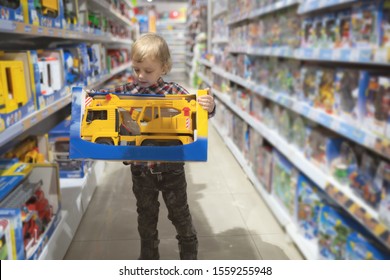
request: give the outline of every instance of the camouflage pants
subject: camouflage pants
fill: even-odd
[[[168,211],[168,218],[176,228],[177,236],[175,237],[179,240],[179,245],[183,243],[197,243],[197,234],[192,222],[192,218],[189,209],[186,190],[187,186],[185,175],[184,165],[174,170],[157,174],[153,174],[147,169],[136,166],[131,166],[133,186],[133,191],[137,201],[138,223],[138,229],[141,240],[149,240],[156,239],[158,234],[157,228],[159,209],[160,204],[158,200],[160,190]]]

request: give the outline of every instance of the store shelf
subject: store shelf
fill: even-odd
[[[56,38],[76,40],[94,42],[108,43],[112,43],[131,44],[132,41],[129,39],[124,39],[115,37],[111,34],[106,34],[102,32],[95,34],[93,30],[87,27],[75,31],[62,29],[45,27],[26,24],[21,22],[17,22],[6,20],[0,20],[0,33],[7,33],[16,34],[24,36],[39,37],[51,37]]]
[[[96,81],[92,81],[86,88],[91,89],[96,87],[104,83],[111,78],[117,74],[122,72],[126,70],[127,69],[131,68],[131,62],[128,62],[114,69],[112,69],[110,73],[96,79]]]
[[[355,218],[359,222],[369,230],[385,246],[390,249],[390,231],[379,219],[378,212],[359,197],[347,186],[342,185],[329,175],[325,173],[306,158],[303,153],[289,143],[279,135],[276,131],[269,128],[262,123],[258,121],[235,105],[230,100],[226,95],[214,89],[213,94],[254,129],[259,133],[298,168],[302,172],[309,178],[319,187],[329,194],[328,195]],[[355,215],[357,213],[364,213],[364,218]],[[343,201],[340,197],[344,198]],[[346,197],[348,200],[346,203]]]
[[[274,91],[262,85],[257,85],[252,82],[227,72],[221,68],[214,66],[211,71],[217,74],[258,94],[277,103],[282,106],[295,112],[337,133],[342,136],[359,144],[388,159],[390,159],[390,154],[385,154],[381,149],[376,146],[378,140],[386,144],[389,140],[384,137],[380,137],[371,132],[364,129],[360,126],[351,124],[333,115],[330,115],[316,108],[314,108],[302,102],[288,96],[287,94]]]
[[[47,127],[52,125],[52,116],[58,113],[62,109],[68,105],[71,101],[71,96],[69,93],[68,95],[59,100],[55,101],[49,106],[41,110],[32,113],[0,133],[0,152],[2,153],[8,150],[9,146],[8,144],[16,138],[22,135],[27,134],[32,131],[32,129],[37,127],[38,125],[42,127]],[[15,145],[15,143],[11,143],[11,145]],[[48,123],[46,126],[46,121]]]
[[[71,243],[73,236],[69,229],[66,226],[66,221],[67,215],[66,211],[61,211],[61,218],[55,229],[53,233],[48,240],[39,257],[39,260],[62,260],[64,257]]]
[[[281,10],[298,4],[303,1],[301,0],[280,0],[270,5],[255,10],[250,13],[249,12],[248,18],[251,19],[272,13],[277,12],[275,11]],[[315,2],[319,2],[318,0]]]
[[[323,9],[329,8],[333,8],[341,5],[348,4],[359,1],[357,0],[301,0],[301,5],[299,6],[298,13],[301,14],[313,12],[316,12]]]
[[[214,12],[212,16],[213,18],[214,19],[218,17],[227,13],[228,11],[228,7],[223,7],[225,8],[221,8],[221,9]]]
[[[203,74],[204,73],[199,72],[197,73],[199,78],[208,85],[211,86],[212,86],[212,81]]]
[[[264,187],[257,178],[248,164],[247,161],[242,154],[239,148],[235,145],[226,132],[219,128],[219,125],[213,120],[211,120],[216,130],[220,135],[223,140],[245,172],[247,174],[248,178],[253,184],[255,188],[261,196],[268,206],[271,211],[274,215],[277,220],[285,229],[287,231],[306,259],[313,260],[318,259],[318,247],[314,243],[307,240],[303,238],[297,226],[293,220],[283,207],[277,201],[274,196],[266,191]]]
[[[216,38],[212,39],[212,43],[215,44],[225,44],[229,43],[229,41],[228,37],[219,37],[221,38]]]
[[[271,56],[294,59],[306,61],[316,61],[338,63],[358,64],[376,66],[390,66],[390,62],[388,59],[387,54],[388,50],[383,48],[364,48],[360,49],[356,48],[329,49],[325,48],[300,48],[294,49],[288,46],[255,48],[244,46],[231,45],[228,50],[232,53],[242,53],[253,56]]]
[[[253,19],[257,17],[263,16],[289,7],[300,3],[302,1],[300,0],[279,0],[279,1],[261,8],[253,10],[253,11],[245,13],[233,18],[229,21],[228,25],[232,25],[240,23],[244,21],[252,20]]]
[[[205,59],[199,59],[199,61],[198,59],[199,63],[204,65],[208,67],[213,67],[213,63]]]
[[[93,0],[89,0],[87,5],[91,5],[92,8],[94,8],[99,11],[111,18],[114,22],[119,22],[126,26],[131,27],[133,26],[133,23],[128,19],[122,15],[121,15],[119,11],[115,10],[109,3],[105,1]]]

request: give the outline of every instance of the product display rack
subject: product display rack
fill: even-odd
[[[340,183],[334,178],[315,165],[308,159],[293,145],[275,130],[264,124],[235,104],[230,95],[213,88],[219,112],[222,107],[230,111],[270,143],[273,147],[284,155],[296,168],[307,176],[346,212],[369,231],[386,251],[390,251],[390,228],[381,221],[377,210],[370,205],[347,186]],[[371,151],[379,157],[389,161],[390,154],[386,154],[374,144],[378,139],[385,142],[390,141],[384,136],[379,136],[360,125],[354,125],[336,116],[328,114],[321,110],[303,103],[285,93],[230,73],[212,61],[203,58],[198,60],[205,72],[199,71],[198,75],[207,86],[214,87],[215,77],[222,78],[231,84],[235,84],[251,92],[252,95],[257,95],[297,114],[304,118],[312,121]],[[229,51],[231,55],[244,54],[254,57],[273,57],[277,59],[287,58],[302,61],[313,61],[320,65],[324,63],[338,63],[350,66],[365,67],[378,67],[382,69],[388,69],[390,63],[382,60],[380,56],[374,55],[384,51],[378,48],[372,50],[348,48],[333,50],[321,48],[312,49],[301,47],[279,46],[254,48],[244,43],[235,44],[236,40],[229,37]],[[281,214],[280,203],[276,202],[274,196],[269,194],[262,185],[250,167],[251,164],[242,151],[242,147],[238,147],[232,140],[230,133],[221,128],[221,124],[213,120],[214,125],[254,185],[275,215],[307,259],[318,259],[318,246],[304,238],[292,216]],[[297,13],[304,16],[319,12],[342,8],[347,8],[353,3],[358,1],[345,0],[323,1],[298,1],[293,0],[289,1],[278,1],[265,7],[242,14],[230,16],[229,28],[239,25],[246,24],[260,17],[271,15],[289,7],[297,7]],[[212,37],[211,41],[219,39]]]
[[[172,59],[172,63],[175,67],[175,68],[171,75],[168,74],[165,79],[168,81],[175,81],[180,83],[186,79],[186,59],[185,34],[185,30],[186,26],[185,21],[181,19],[175,20],[164,20],[162,19],[157,21],[157,33],[161,34],[165,39],[170,47],[171,55]]]
[[[185,64],[186,74],[189,75],[190,85],[196,87],[197,87],[198,83],[197,70],[198,66],[197,62],[206,46],[207,42],[207,32],[210,32],[208,27],[209,23],[210,15],[208,7],[208,0],[189,0],[187,11],[186,36],[185,40],[186,44],[185,52],[186,56],[186,60]]]
[[[87,208],[98,183],[104,173],[104,161],[92,162],[82,179],[60,179],[61,199],[62,208],[47,232],[45,232],[46,245],[40,249],[39,259],[63,259],[76,231],[80,221]],[[133,38],[121,38],[105,32],[97,32],[87,27],[79,27],[72,30],[47,27],[0,19],[0,34],[7,38],[2,46],[2,50],[25,49],[29,47],[23,46],[24,39],[36,42],[35,48],[47,48],[50,43],[64,41],[68,43],[102,43],[106,46],[120,47],[128,49],[133,41]],[[60,122],[70,115],[71,88],[69,86],[64,97],[53,102],[48,106],[29,114],[0,133],[0,150],[2,154],[30,135],[43,135]],[[88,7],[95,11],[99,12],[116,23],[125,26],[133,36],[134,24],[127,18],[122,15],[106,1],[88,0]],[[130,67],[130,63],[123,63],[122,65],[112,68],[107,74],[91,77],[85,87],[90,88],[98,87],[117,74],[126,70]],[[123,0],[130,9],[132,4],[127,0]],[[47,154],[47,150],[42,153]]]

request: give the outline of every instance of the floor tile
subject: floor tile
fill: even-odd
[[[280,225],[276,220],[274,216],[259,195],[243,194],[233,194],[234,202],[235,205],[239,210],[251,235],[252,234],[264,234],[285,233]]]
[[[252,260],[261,259],[261,256],[256,249],[254,242],[250,236],[216,236],[214,237],[199,237],[199,249],[198,258],[201,260]]]
[[[64,259],[69,260],[134,260],[138,258],[139,254],[139,240],[107,240],[105,241],[76,241],[72,243]]]
[[[201,194],[199,195],[190,193],[189,196],[189,201],[193,219],[199,236],[224,236],[245,235],[249,234],[239,211],[234,204],[234,200],[230,194],[206,194],[208,195]]]
[[[295,260],[301,260],[304,258],[299,251],[289,237],[285,234],[267,234],[265,235],[252,235],[255,243],[261,256],[265,260],[286,260],[290,259]]]

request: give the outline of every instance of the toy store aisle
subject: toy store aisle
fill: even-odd
[[[237,162],[213,127],[209,128],[209,159],[207,163],[186,163],[189,203],[199,240],[199,259],[207,260],[220,259],[232,260],[237,259],[302,259],[301,255],[287,235],[279,225]],[[137,231],[137,223],[136,202],[131,190],[131,178],[129,168],[118,162],[107,162],[103,181],[100,182],[91,202],[80,224],[77,232],[64,259],[101,259],[105,260],[132,259],[137,259],[140,247],[140,243]],[[160,247],[161,259],[179,259],[179,255],[174,227],[167,218],[167,211],[161,199],[159,223]]]

